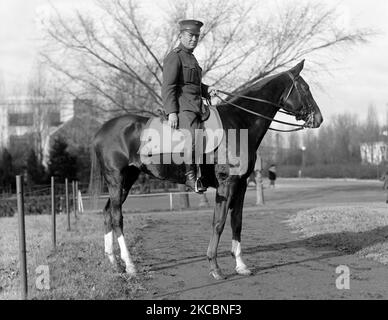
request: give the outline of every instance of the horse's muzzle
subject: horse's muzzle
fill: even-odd
[[[309,114],[305,122],[305,126],[309,128],[319,128],[322,122],[323,122],[323,118],[320,112],[313,112]]]

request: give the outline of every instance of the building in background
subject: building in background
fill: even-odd
[[[47,165],[49,150],[53,137],[59,134],[67,135],[69,146],[76,148],[78,140],[84,140],[93,135],[96,128],[100,123],[95,119],[91,101],[76,99],[72,101],[57,101],[46,99],[24,97],[0,99],[0,149],[6,148],[14,154],[28,153],[33,148],[44,165]]]
[[[9,98],[0,100],[0,148],[6,148],[10,150],[18,151],[26,148],[35,150],[41,159],[42,156],[43,145],[48,138],[52,129],[59,126],[69,118],[69,111],[71,111],[71,105],[54,100],[38,98],[24,97],[19,97],[15,98]]]
[[[362,143],[360,146],[361,157],[363,165],[364,164],[369,164],[378,165],[388,161],[388,143],[384,141],[378,141],[376,142]]]
[[[77,155],[77,157],[84,156],[88,158],[90,157],[89,150],[96,131],[102,126],[92,100],[86,99],[74,99],[72,105],[73,111],[72,116],[59,126],[52,129],[48,138],[45,142],[43,156],[43,163],[46,167],[49,158],[49,154],[51,146],[56,138],[62,137],[67,143],[69,152]]]

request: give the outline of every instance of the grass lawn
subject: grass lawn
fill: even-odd
[[[299,212],[286,221],[296,232],[300,233],[302,238],[311,238],[317,246],[331,246],[337,249],[354,254],[360,257],[374,260],[384,264],[388,264],[388,208],[386,204],[376,203],[369,203],[365,205],[351,206],[335,206],[316,208]]]
[[[76,222],[72,216],[71,232],[67,231],[67,221],[65,215],[57,216],[57,250],[53,253],[51,241],[51,217],[47,215],[35,216],[26,216],[26,236],[28,272],[28,299],[133,299],[138,292],[144,290],[142,284],[147,272],[140,272],[136,278],[129,279],[126,275],[114,270],[104,256],[104,245],[103,216],[99,214],[83,213]],[[18,227],[17,216],[10,218],[0,218],[0,300],[20,298],[19,262],[18,251],[19,246],[18,237]],[[124,219],[124,229],[127,243],[135,263],[141,262],[139,253],[142,245],[138,234],[147,223],[146,218],[126,215]],[[50,290],[38,290],[35,284],[37,276],[34,270],[41,265],[48,265],[50,274]],[[118,258],[119,252],[117,242],[115,240],[115,253]]]

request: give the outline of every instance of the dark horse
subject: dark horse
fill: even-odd
[[[303,68],[304,60],[290,70],[264,79],[254,84],[236,97],[229,99],[224,103],[216,106],[222,122],[224,131],[245,129],[248,134],[247,148],[240,152],[240,156],[246,164],[244,172],[231,173],[232,164],[214,162],[210,164],[203,164],[201,170],[205,185],[216,188],[215,206],[212,225],[213,231],[207,251],[207,256],[210,264],[211,274],[215,279],[223,279],[224,277],[217,262],[217,250],[221,234],[223,231],[228,212],[231,214],[231,225],[233,234],[231,251],[236,260],[236,272],[248,276],[251,272],[242,260],[241,243],[242,215],[244,198],[247,186],[247,179],[254,169],[256,158],[256,152],[276,113],[281,109],[294,116],[298,120],[304,120],[306,127],[315,128],[319,127],[323,120],[321,113],[310,92],[309,87],[300,74]],[[105,123],[96,135],[93,144],[94,150],[92,160],[92,177],[97,176],[101,173],[107,184],[110,197],[103,210],[105,222],[105,252],[111,263],[116,264],[117,262],[113,253],[113,230],[120,247],[121,259],[125,262],[127,274],[136,275],[136,268],[132,261],[124,239],[122,205],[126,198],[131,187],[138,177],[141,171],[161,179],[181,183],[185,182],[184,171],[181,164],[145,164],[140,161],[139,149],[141,144],[141,134],[149,118],[132,114],[128,114],[113,119]],[[262,114],[267,118],[252,116],[249,111]],[[247,109],[241,111],[237,106]],[[246,97],[257,98],[252,100]]]

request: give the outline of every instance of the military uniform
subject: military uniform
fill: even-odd
[[[208,86],[202,83],[202,70],[191,50],[187,48],[181,43],[178,47],[172,50],[165,58],[163,64],[162,98],[164,107],[167,114],[177,113],[178,117],[178,127],[186,129],[190,132],[192,139],[192,163],[196,163],[194,158],[195,142],[195,130],[203,128],[201,120],[202,108],[202,97],[209,99]],[[192,33],[199,34],[199,30],[203,23],[195,20],[186,20],[181,22],[181,31],[187,30]],[[186,171],[193,170],[193,166],[187,167]]]
[[[202,70],[192,52],[181,44],[169,53],[164,60],[163,73],[162,98],[167,115],[174,112],[190,111],[200,115],[202,111],[202,101],[201,97],[209,98],[208,91],[208,86],[201,82],[202,76]]]
[[[201,82],[202,74],[202,70],[192,52],[181,44],[170,52],[164,60],[163,73],[163,77],[162,96],[166,113],[177,113],[179,121],[178,124],[179,128],[187,129],[190,133],[193,140],[192,150],[194,157],[195,140],[195,130],[202,128],[201,118],[202,108],[202,97],[208,98],[208,86]],[[191,160],[195,162],[194,158]]]

